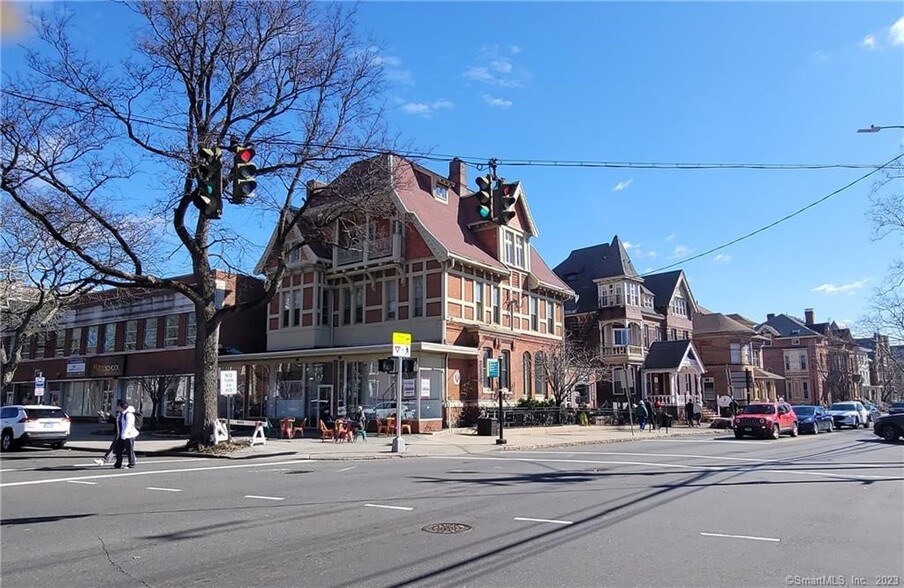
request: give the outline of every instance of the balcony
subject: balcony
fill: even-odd
[[[644,357],[644,351],[642,346],[638,345],[613,345],[602,347],[601,352],[603,359],[616,360],[625,360],[623,359],[643,361]]]
[[[399,235],[394,235],[367,241],[362,244],[349,246],[349,248],[334,247],[333,254],[333,268],[355,265],[364,265],[378,261],[398,261],[401,253],[401,239]]]

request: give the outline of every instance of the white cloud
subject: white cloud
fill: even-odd
[[[899,19],[890,27],[889,34],[890,39],[893,46],[904,45],[904,17]]]
[[[860,45],[863,48],[868,49],[872,49],[876,48],[876,39],[874,35],[870,34],[865,36]]]
[[[813,292],[818,292],[830,295],[845,293],[851,295],[862,289],[869,280],[869,278],[855,281],[847,284],[837,285],[830,283],[823,284],[812,289]]]
[[[669,242],[673,241],[676,236],[673,232],[672,234],[667,235],[664,240],[667,242]]]
[[[490,83],[493,81],[493,77],[490,73],[488,67],[472,66],[467,68],[463,74],[466,79]]]
[[[388,56],[376,55],[372,60],[375,65],[380,65],[390,67],[398,67],[403,63],[399,58]]]
[[[618,182],[613,188],[612,191],[617,192],[621,191],[629,187],[633,182],[633,178],[629,178],[628,180]]]
[[[657,252],[654,250],[652,250],[647,252],[647,256],[651,258],[656,258],[657,256]]]
[[[627,250],[638,248],[639,248],[643,245],[639,244],[635,244],[628,241],[624,241],[623,244],[624,248]]]
[[[463,72],[463,77],[467,80],[504,88],[514,88],[524,86],[530,78],[530,74],[527,69],[513,62],[511,56],[520,53],[520,47],[511,46],[501,49],[497,46],[485,46],[480,49],[479,64],[468,66]],[[503,54],[508,50],[508,55]]]
[[[394,70],[387,70],[384,75],[388,81],[397,83],[403,85],[414,85],[414,81],[412,73],[410,70],[404,70],[400,69],[398,70],[392,69]]]
[[[499,98],[494,97],[487,94],[483,95],[484,102],[493,107],[502,108],[508,108],[512,106],[513,102],[507,99]]]
[[[728,254],[718,253],[713,259],[714,262],[721,263],[727,263],[731,261],[732,257],[732,256]]]
[[[406,103],[402,105],[402,110],[409,114],[414,114],[424,116],[429,116],[438,110],[451,108],[455,105],[450,101],[444,99],[440,99],[431,103],[415,102]]]
[[[671,258],[679,258],[684,257],[690,254],[694,250],[688,246],[682,245],[677,245],[673,250],[671,254]]]
[[[522,50],[521,46],[513,45],[509,47],[509,52],[514,55],[520,53]]]

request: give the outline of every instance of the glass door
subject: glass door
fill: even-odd
[[[333,385],[319,385],[317,388],[317,394],[312,394],[310,398],[308,417],[308,424],[319,428],[319,422],[322,411],[325,407],[330,407],[332,411],[333,399]]]

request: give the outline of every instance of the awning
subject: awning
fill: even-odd
[[[221,355],[218,359],[220,365],[236,363],[240,364],[288,361],[299,361],[315,359],[331,360],[340,357],[370,356],[379,355],[388,357],[392,352],[392,344],[381,344],[377,345],[368,345],[344,347],[296,349],[232,355]],[[477,357],[481,351],[476,348],[454,345],[425,342],[414,342],[411,347],[412,353],[422,353],[445,354],[458,357]]]
[[[754,366],[753,370],[755,378],[759,379],[776,380],[784,380],[784,377]]]

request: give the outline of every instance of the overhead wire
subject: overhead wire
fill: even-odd
[[[645,273],[641,277],[661,272],[709,255],[757,235],[793,218],[814,207],[844,192],[882,170],[891,166],[896,162],[904,158],[904,152],[882,164],[875,169],[859,177],[839,188],[782,217],[763,226],[722,244],[711,248],[701,253],[694,255]]]

